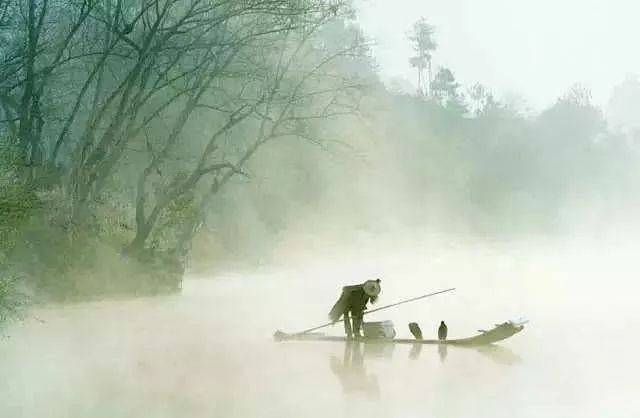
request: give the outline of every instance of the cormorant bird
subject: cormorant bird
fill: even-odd
[[[420,340],[423,338],[421,330],[418,324],[414,322],[410,323],[409,324],[409,329],[415,339]]]
[[[447,336],[448,329],[444,321],[441,321],[440,325],[438,329],[438,339],[442,341],[446,340]]]

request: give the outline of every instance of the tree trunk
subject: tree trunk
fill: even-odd
[[[19,112],[19,127],[18,136],[21,149],[21,157],[25,166],[28,166],[31,159],[30,150],[33,144],[32,111],[34,87],[36,46],[37,39],[36,34],[36,7],[35,0],[29,0],[28,4],[27,23],[27,42],[25,50],[25,65],[24,69],[25,75],[24,87]]]
[[[140,254],[144,249],[144,245],[147,239],[151,232],[151,227],[145,224],[137,228],[136,235],[132,241],[125,249],[125,253],[134,256]]]

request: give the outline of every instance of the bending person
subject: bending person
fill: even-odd
[[[368,280],[362,284],[343,287],[341,295],[329,313],[330,320],[335,323],[343,316],[345,331],[347,339],[361,338],[360,330],[362,326],[362,318],[368,302],[375,303],[381,290],[380,283],[380,279],[376,280]]]

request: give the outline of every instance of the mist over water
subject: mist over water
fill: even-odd
[[[640,322],[633,295],[623,290],[636,280],[637,262],[633,245],[589,241],[491,242],[476,240],[450,240],[448,245],[427,239],[416,245],[379,243],[353,251],[300,255],[241,274],[224,274],[211,281],[207,276],[187,278],[182,295],[41,307],[24,323],[11,328],[0,346],[0,416],[15,417],[248,417],[346,417],[351,416],[396,417],[441,416],[452,417],[637,416],[638,411],[635,349]],[[446,287],[457,286],[456,292],[373,314],[368,320],[393,319],[399,336],[408,337],[407,322],[419,322],[426,337],[434,337],[439,320],[447,321],[450,338],[470,336],[478,329],[521,316],[531,319],[524,331],[494,347],[473,348],[319,342],[273,342],[272,335],[277,328],[291,333],[323,322],[342,285],[373,277],[382,277],[383,292],[378,306]],[[341,322],[327,332],[341,335]]]
[[[367,0],[198,0],[92,1],[0,0],[0,418],[245,418],[424,417],[587,418],[640,416],[638,276],[640,272],[640,78],[633,31],[637,31],[637,6],[563,2],[450,2]],[[276,330],[295,333],[324,323],[343,286],[381,278],[382,294],[373,308],[453,287],[457,290],[369,315],[367,321],[393,320],[399,338],[410,338],[408,323],[418,322],[426,339],[435,338],[440,321],[447,321],[449,339],[465,338],[509,320],[529,319],[523,331],[497,344],[478,347],[323,341],[274,341]],[[322,330],[333,336],[343,335],[342,322]]]

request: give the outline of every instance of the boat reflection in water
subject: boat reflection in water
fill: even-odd
[[[498,345],[492,344],[487,345],[475,347],[475,350],[481,354],[489,358],[496,363],[502,365],[506,365],[510,366],[522,362],[522,358],[510,349],[506,347]]]
[[[421,357],[423,350],[424,344],[417,343],[412,345],[412,347],[409,353],[409,358],[412,360],[417,360]],[[448,351],[448,345],[444,344],[438,344],[438,354],[441,362],[444,362],[446,359]],[[431,350],[430,348],[427,350]]]
[[[438,347],[438,351],[439,357],[441,362],[444,362],[446,359],[448,352],[448,345],[444,344],[439,344]]]
[[[342,361],[335,356],[331,356],[330,361],[330,367],[332,372],[339,380],[345,394],[362,394],[374,399],[378,399],[380,395],[380,388],[378,382],[377,376],[367,372],[364,361],[365,357],[383,357],[390,358],[393,348],[393,344],[363,344],[351,341],[345,343]],[[373,350],[367,346],[372,346]]]
[[[521,357],[508,348],[503,346],[492,344],[477,346],[451,346],[447,344],[438,344],[437,349],[441,362],[445,361],[450,350],[474,350],[497,364],[510,366],[521,362],[522,361]],[[424,350],[430,351],[430,347],[425,348],[425,344],[414,344],[411,349],[408,357],[413,360],[419,360]]]
[[[353,341],[344,342],[344,348],[342,360],[334,355],[330,356],[330,368],[332,372],[338,379],[345,395],[362,395],[371,399],[380,399],[380,387],[377,375],[367,370],[367,361],[374,359],[391,360],[396,344],[382,342],[378,343]],[[492,344],[480,346],[451,346],[447,344],[437,344],[437,354],[441,362],[445,362],[449,354],[458,350],[467,351],[475,351],[497,364],[510,366],[523,361],[520,357],[507,347]],[[435,355],[436,349],[431,345],[417,343],[412,345],[408,355],[411,360],[420,360],[424,361]]]
[[[413,344],[409,354],[409,358],[413,360],[415,360],[419,359],[424,345],[422,344]]]

